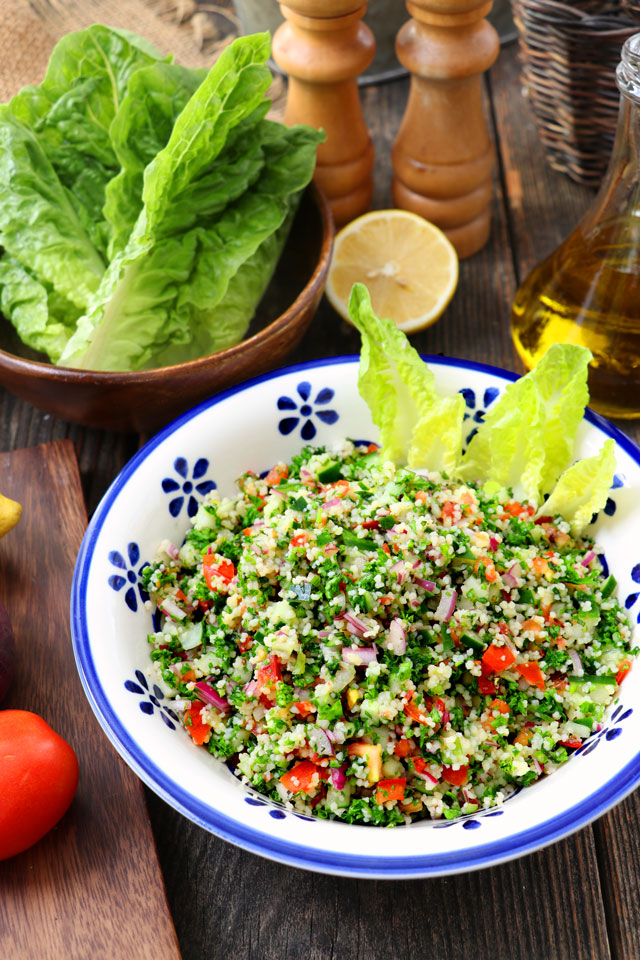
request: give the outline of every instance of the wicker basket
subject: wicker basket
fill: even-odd
[[[582,184],[597,187],[606,168],[613,143],[618,112],[619,92],[614,78],[624,40],[640,30],[639,22],[618,1],[576,0],[571,4],[554,0],[512,0],[514,19],[518,30],[523,66],[523,76],[540,136],[545,146],[550,164]],[[627,0],[629,7],[638,5],[632,0]]]

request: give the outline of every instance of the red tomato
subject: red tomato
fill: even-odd
[[[225,586],[232,580],[236,572],[233,563],[229,560],[217,554],[206,554],[203,558],[202,563],[203,575],[209,589],[213,591],[217,590],[215,578],[219,578]]]
[[[376,795],[376,803],[379,805],[389,802],[403,801],[404,797],[406,785],[406,778],[394,778],[396,779],[380,780],[377,784]]]
[[[521,664],[516,664],[515,670],[530,684],[538,687],[543,691],[545,688],[545,678],[537,662],[528,662]]]
[[[460,786],[465,785],[468,779],[469,768],[468,765],[455,770],[450,767],[444,766],[442,773],[443,779],[450,784],[454,786]]]
[[[483,664],[492,671],[497,673],[507,669],[514,663],[516,658],[509,648],[505,646],[499,647],[492,643],[483,654],[482,659]]]
[[[79,773],[78,762],[73,748],[39,716],[31,712],[19,710],[5,710],[0,712],[0,860],[6,859],[27,849],[37,842],[59,821],[70,805],[77,789]]]

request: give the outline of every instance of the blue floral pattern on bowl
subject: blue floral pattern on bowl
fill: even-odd
[[[483,422],[488,407],[495,401],[501,391],[496,387],[487,387],[483,393],[483,407],[477,407],[476,391],[471,388],[466,387],[458,391],[464,398],[466,406],[466,411],[464,415],[463,422],[471,419],[474,424],[479,424]],[[469,443],[477,431],[477,426],[474,426],[465,439],[465,446]]]
[[[628,708],[619,703],[614,709],[611,715],[591,736],[586,739],[581,747],[575,751],[575,756],[585,756],[593,752],[603,739],[610,742],[622,734],[623,729],[619,724],[628,719],[633,713],[633,708]]]
[[[279,420],[278,429],[282,435],[288,435],[302,422],[300,434],[303,440],[310,441],[316,436],[317,430],[312,418],[316,417],[323,423],[329,425],[335,424],[339,418],[339,414],[333,409],[325,409],[326,405],[334,399],[335,391],[328,387],[320,389],[313,401],[309,402],[312,392],[312,385],[307,381],[302,381],[297,384],[296,390],[299,398],[294,399],[288,396],[279,396],[276,407],[280,411],[293,411],[290,415]]]
[[[127,554],[128,562],[119,550],[111,550],[108,555],[109,562],[121,572],[109,576],[107,582],[114,591],[118,592],[129,582],[129,586],[124,595],[124,600],[128,608],[135,613],[138,607],[138,600],[136,594],[136,586],[140,599],[143,603],[148,599],[148,595],[143,588],[139,579],[143,570],[149,563],[144,563],[136,570],[140,560],[140,551],[137,543],[131,541],[127,546]]]
[[[203,479],[209,468],[209,460],[203,457],[196,459],[190,476],[188,460],[184,457],[178,457],[174,460],[173,468],[179,479],[172,477],[165,477],[160,484],[165,494],[178,494],[169,501],[169,513],[174,518],[179,515],[186,500],[187,503],[187,513],[190,518],[194,517],[198,508],[198,501],[194,494],[199,494],[201,498],[216,488],[216,483],[211,479]]]
[[[136,669],[135,674],[137,682],[128,679],[124,682],[124,686],[127,691],[142,698],[139,702],[140,709],[146,716],[152,716],[157,711],[164,724],[171,730],[175,730],[180,721],[177,715],[167,704],[160,702],[165,700],[164,694],[157,684],[150,685],[143,671]]]

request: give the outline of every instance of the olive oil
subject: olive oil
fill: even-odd
[[[513,306],[512,331],[515,345],[526,367],[533,367],[553,342],[572,343],[588,347],[593,355],[589,376],[590,406],[606,416],[616,418],[640,417],[640,217],[620,217],[608,221],[579,225],[559,248],[530,274],[518,290]]]
[[[618,123],[612,155],[600,189],[580,222],[555,252],[535,268],[518,289],[512,310],[512,333],[515,345],[526,367],[533,367],[553,342],[572,343],[588,347],[594,356],[589,372],[590,405],[607,416],[617,418],[640,418],[640,33],[625,41],[615,77],[621,93]]]

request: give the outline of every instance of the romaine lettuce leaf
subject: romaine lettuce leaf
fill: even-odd
[[[78,217],[92,241],[102,254],[106,253],[109,230],[102,213],[107,183],[119,172],[120,164],[110,137],[110,127],[124,99],[130,78],[142,67],[147,67],[162,58],[162,54],[133,33],[96,24],[86,29],[65,35],[56,45],[52,53],[43,82],[38,86],[27,86],[9,102],[9,108],[15,117],[35,134],[61,182],[69,191],[69,196]]]
[[[53,291],[34,279],[23,266],[6,255],[0,258],[0,312],[11,321],[23,343],[35,350],[45,353],[54,362],[58,359],[73,330],[80,311]]]
[[[37,280],[46,283],[81,309],[87,305],[91,296],[98,288],[105,269],[105,264],[83,227],[70,200],[69,193],[63,186],[35,134],[15,118],[7,105],[0,105],[0,246],[27,269]]]
[[[238,277],[239,271],[288,219],[302,188],[312,176],[319,134],[307,127],[286,128],[265,120],[258,127],[266,162],[257,181],[208,225],[195,227],[181,234],[155,239],[152,235],[138,232],[146,228],[145,207],[124,253],[113,261],[87,315],[81,318],[60,363],[96,369],[133,369],[194,358],[237,342],[243,335],[276,263],[285,238],[281,233]],[[215,310],[236,282],[235,309],[226,314]]]
[[[600,511],[606,503],[614,478],[616,465],[614,440],[610,438],[605,441],[598,455],[579,460],[563,472],[550,495],[540,508],[537,516],[554,516],[561,515],[571,526],[571,530],[574,536],[579,536],[591,521],[594,514]]]
[[[109,245],[109,259],[124,248],[142,207],[143,174],[146,167],[168,142],[176,119],[206,75],[206,70],[189,69],[175,64],[159,62],[135,71],[129,78],[126,93],[109,127],[109,134],[114,153],[120,166],[120,172],[107,183],[104,215],[111,228],[111,239]]]
[[[500,397],[490,409],[469,444],[460,467],[461,476],[466,480],[492,480],[512,489],[517,499],[526,498],[536,506],[543,495],[549,491],[571,459],[576,432],[588,400],[587,374],[591,353],[585,348],[568,344],[552,345],[537,366],[525,376],[508,385]]]
[[[141,212],[124,250],[113,259],[101,285],[59,361],[64,364],[97,369],[137,369],[154,364],[192,358],[232,344],[241,339],[274,268],[285,236],[278,234],[312,175],[317,144],[323,135],[307,127],[287,128],[264,119],[264,95],[271,79],[265,61],[270,49],[266,35],[241,38],[226,50],[178,116],[167,144],[145,169]],[[229,295],[229,312],[215,311],[232,284],[238,285]],[[256,255],[264,241],[270,241],[262,254]]]
[[[462,425],[465,408],[464,398],[459,394],[445,398],[436,391],[434,375],[392,320],[378,318],[372,308],[368,289],[358,282],[352,289],[349,305],[350,318],[361,334],[362,344],[359,373],[359,390],[369,407],[379,431],[383,457],[397,463],[405,463],[414,468],[425,468],[451,474],[456,474],[462,447]]]

